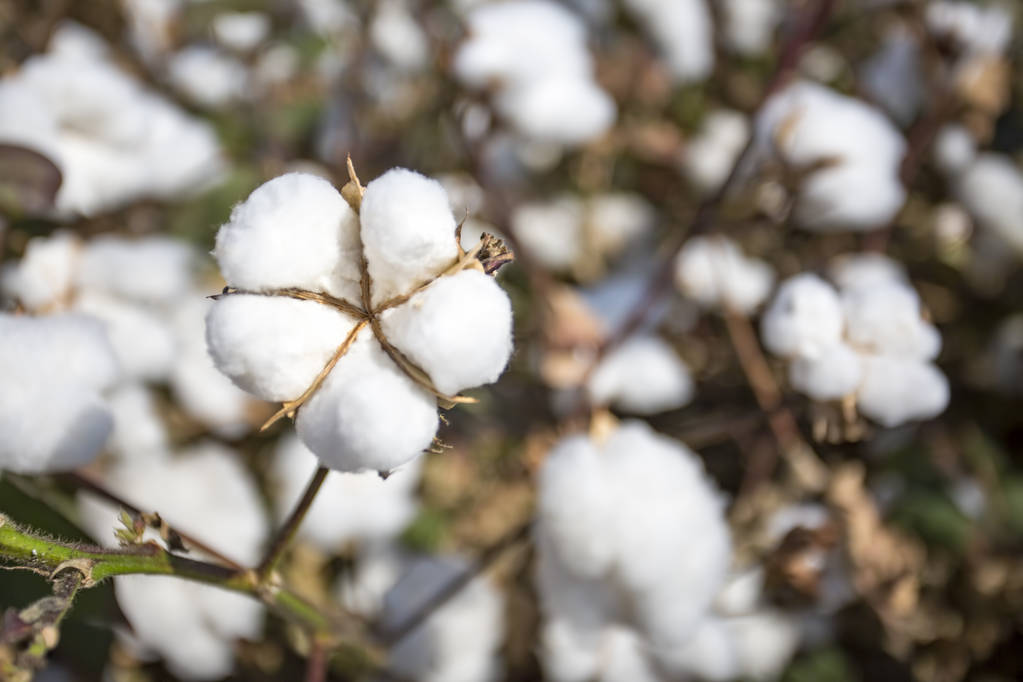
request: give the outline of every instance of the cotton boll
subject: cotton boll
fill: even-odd
[[[388,472],[416,458],[430,446],[438,425],[435,397],[411,381],[383,351],[371,335],[367,334],[360,337],[339,362],[312,398],[299,410],[296,426],[300,438],[320,459],[324,465],[339,471],[372,471]]]
[[[291,288],[327,293],[356,303],[360,302],[359,227],[358,218],[337,190],[323,178],[305,173],[288,173],[264,183],[232,211],[230,220],[219,229],[213,253],[228,284],[239,289],[258,291]]]
[[[746,116],[739,112],[727,109],[715,109],[707,114],[697,136],[688,141],[683,151],[682,166],[687,178],[702,192],[708,194],[716,190],[724,183],[737,159],[746,145],[750,135],[750,126]]]
[[[846,292],[843,297],[843,305],[846,317],[847,336],[851,344],[873,353],[906,356],[929,360],[937,356],[941,345],[940,335],[935,328],[921,318],[919,298],[911,287],[900,282],[892,282],[868,288],[861,288]]]
[[[600,678],[601,682],[659,682],[660,677],[648,658],[645,644],[633,629],[622,627],[613,627],[604,632],[601,644],[601,656],[605,662]]]
[[[569,622],[559,619],[549,619],[542,626],[540,632],[541,649],[540,654],[546,678],[559,682],[578,682],[597,678],[601,669],[600,630],[580,632]]]
[[[498,100],[499,107],[516,128],[533,141],[576,146],[599,137],[609,130],[615,121],[617,110],[615,103],[608,94],[592,81],[571,77],[562,79],[547,77],[525,88],[510,89],[501,94]]]
[[[82,249],[75,281],[79,288],[93,290],[136,301],[167,303],[179,299],[191,288],[195,255],[191,247],[184,242],[164,237],[150,237],[134,239],[103,235],[88,241]]]
[[[389,652],[388,669],[399,677],[434,682],[484,682],[498,678],[501,666],[497,656],[503,633],[501,596],[485,577],[476,577],[454,597],[435,611],[420,625],[396,643]],[[385,630],[397,628],[432,597],[469,568],[465,561],[455,558],[430,558],[417,561],[386,596],[381,621]]]
[[[401,69],[411,72],[419,71],[426,66],[429,58],[429,44],[426,36],[410,12],[406,3],[401,0],[388,0],[378,4],[369,28],[370,38],[375,48],[394,65]]]
[[[347,542],[371,543],[396,537],[414,517],[418,505],[413,494],[419,479],[422,460],[416,459],[398,469],[384,481],[375,471],[356,473],[332,472],[324,482],[299,531],[299,535],[329,553],[335,552]],[[303,444],[295,434],[287,434],[278,444],[273,464],[274,479],[278,485],[274,499],[279,518],[283,520],[295,505],[320,462]]]
[[[739,673],[739,664],[735,644],[723,619],[710,617],[703,620],[693,634],[680,646],[668,646],[655,650],[659,661],[668,669],[676,673],[714,682],[722,682],[735,679]]]
[[[650,36],[662,54],[672,75],[680,82],[700,81],[710,75],[714,65],[713,26],[709,8],[704,0],[676,0],[670,3],[659,0],[626,0],[625,6]]]
[[[1018,253],[1023,253],[1023,174],[1007,156],[991,153],[983,153],[959,175],[955,183],[955,192],[965,206],[981,225],[994,233]]]
[[[356,564],[352,572],[343,576],[337,587],[338,601],[347,609],[353,613],[368,617],[376,617],[383,607],[383,601],[387,593],[400,579],[407,565],[407,557],[394,544],[375,542],[361,548]]]
[[[801,194],[795,208],[794,215],[796,222],[804,228],[825,231],[846,229],[870,230],[892,220],[905,201],[906,192],[894,173],[883,173],[876,169],[867,170],[854,166],[840,166],[813,173],[803,182]],[[864,201],[863,197],[869,197],[869,201]]]
[[[751,568],[730,574],[727,581],[718,594],[714,603],[715,612],[724,616],[731,616],[749,613],[755,610],[762,596],[764,589],[765,575],[763,565],[756,565]]]
[[[255,49],[266,39],[271,29],[270,17],[266,14],[259,12],[225,12],[215,16],[212,22],[213,34],[220,43],[230,49],[240,52],[247,52]]]
[[[838,343],[824,347],[814,356],[795,356],[789,367],[789,381],[793,388],[818,401],[837,400],[854,393],[860,384],[863,374],[863,361],[861,356],[849,346],[844,343]]]
[[[355,324],[354,320],[336,310],[312,301],[254,295],[229,295],[214,302],[206,318],[206,339],[209,352],[217,368],[241,388],[264,400],[281,401],[296,399],[308,388],[325,367]]]
[[[900,25],[886,36],[880,50],[865,63],[860,71],[862,82],[868,94],[889,112],[893,119],[903,126],[909,125],[916,116],[925,98],[919,45],[911,33]]]
[[[956,2],[940,1],[927,4],[925,17],[927,25],[934,33],[951,37],[966,51],[973,54],[999,54],[1004,52],[1012,37],[1012,19],[1005,9],[996,5],[982,6],[969,2]]]
[[[762,54],[771,47],[774,31],[783,16],[783,6],[776,0],[727,0],[723,4],[725,40],[729,49],[739,54],[754,56]]]
[[[857,395],[857,407],[861,413],[887,427],[891,427],[913,420],[929,419],[941,413],[949,402],[949,387],[946,377],[931,364],[910,358],[883,355],[864,358],[865,373],[863,382]]]
[[[455,239],[456,224],[445,191],[440,183],[413,171],[396,167],[367,184],[360,208],[362,241],[370,275],[373,281],[373,301],[379,303],[403,294],[442,271],[456,260],[458,254]]]
[[[142,380],[157,381],[165,379],[170,371],[174,359],[176,348],[174,337],[167,320],[145,307],[99,293],[83,292],[78,295],[72,307],[74,311],[85,313],[103,321],[120,365],[126,376]]]
[[[543,265],[553,270],[566,270],[571,267],[581,253],[583,233],[584,207],[581,201],[567,195],[550,202],[525,204],[517,208],[512,215],[511,222],[513,233],[530,255]]]
[[[686,366],[671,347],[658,337],[636,337],[626,342],[606,356],[595,369],[587,386],[587,392],[592,403],[596,405],[610,405],[633,414],[654,414],[683,406],[692,399],[694,387]]]
[[[858,289],[866,289],[894,284],[904,284],[906,280],[905,270],[900,263],[880,253],[866,252],[837,256],[828,266],[828,276],[844,293]]]
[[[433,384],[442,394],[453,395],[464,389],[495,382],[507,364],[512,351],[511,304],[503,289],[489,276],[474,270],[468,270],[440,278],[403,305],[386,313],[382,324],[385,334],[390,341],[429,376]]]
[[[623,193],[611,193],[591,197],[587,203],[587,222],[589,240],[596,251],[601,254],[613,255],[622,251],[630,242],[651,230],[654,218],[653,210],[649,203],[639,195]]]
[[[680,252],[675,267],[675,282],[681,291],[706,307],[716,306],[749,314],[764,301],[769,293],[774,281],[773,271],[767,264],[755,259],[747,259],[736,244],[726,238],[694,237],[688,241]]]
[[[776,679],[782,673],[799,646],[801,637],[800,621],[777,610],[763,610],[744,616],[727,619],[725,625],[736,648],[740,677],[756,681]]]
[[[813,274],[801,274],[787,280],[780,286],[774,299],[765,312],[761,321],[761,334],[766,347],[775,354],[786,356],[800,356],[814,357],[825,348],[832,347],[841,340],[844,324],[842,304],[837,292],[828,284]]]
[[[967,169],[977,156],[977,143],[972,134],[964,126],[954,123],[944,125],[936,135],[933,145],[933,156],[938,167],[947,174],[955,175]]]
[[[173,87],[196,104],[207,107],[218,108],[245,97],[248,91],[249,73],[244,64],[236,59],[213,48],[197,45],[192,45],[171,56],[167,62],[168,76]]]
[[[47,238],[36,237],[28,241],[22,260],[4,272],[0,281],[4,294],[16,300],[28,310],[37,311],[58,305],[69,296],[82,243],[71,233],[60,231]]]
[[[108,446],[110,451],[123,459],[163,456],[169,451],[169,438],[167,430],[158,412],[152,393],[142,385],[137,383],[128,383],[120,386],[110,394],[108,401],[114,417],[114,430]]]

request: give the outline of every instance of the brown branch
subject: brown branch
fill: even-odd
[[[255,571],[261,584],[267,582],[283,557],[291,541],[297,532],[330,470],[326,467],[320,466],[315,472],[308,484],[302,496],[292,511],[284,524],[277,533],[266,554]]]
[[[310,650],[307,659],[305,682],[325,682],[328,662],[328,648],[321,638],[314,636],[310,645]]]

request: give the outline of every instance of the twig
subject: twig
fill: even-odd
[[[512,530],[484,551],[470,568],[447,583],[418,609],[396,626],[382,633],[381,639],[387,644],[394,645],[418,627],[435,612],[457,595],[477,577],[485,571],[508,549],[529,536],[532,526],[531,520]]]
[[[330,470],[325,467],[319,466],[309,482],[301,498],[292,511],[285,523],[278,532],[266,554],[256,570],[258,580],[262,583],[267,582],[280,561],[313,503],[320,489]]]
[[[328,651],[326,644],[318,637],[313,637],[308,656],[306,669],[305,682],[325,682],[328,659],[327,655]]]
[[[134,516],[141,517],[147,515],[140,508],[132,504],[114,492],[104,487],[100,483],[81,473],[76,472],[60,475],[60,479],[68,481],[77,488],[84,490],[113,504],[119,506]],[[198,550],[227,567],[237,571],[244,570],[243,566],[207,544],[173,526],[167,525],[168,529],[188,545]]]

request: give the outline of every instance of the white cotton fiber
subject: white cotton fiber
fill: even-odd
[[[668,2],[661,0],[626,0],[625,6],[654,42],[661,53],[672,75],[677,81],[684,82],[700,81],[710,75],[714,65],[714,34],[710,10],[705,0],[675,0]]]
[[[865,289],[895,283],[904,283],[906,279],[905,270],[900,263],[880,253],[871,252],[842,255],[832,260],[828,268],[828,277],[845,293],[858,289]]]
[[[932,364],[916,359],[881,355],[866,358],[864,379],[857,396],[857,406],[862,413],[885,426],[894,426],[910,420],[928,419],[941,413],[948,404],[949,396],[948,382],[944,375]]]
[[[897,281],[847,292],[842,296],[849,342],[863,350],[875,353],[905,356],[928,360],[937,356],[941,346],[940,335],[935,328],[921,318],[921,305],[916,292],[908,285]]]
[[[373,281],[373,299],[376,304],[408,292],[453,264],[457,256],[455,236],[456,223],[445,191],[439,182],[407,169],[394,168],[367,184],[360,208],[361,235],[370,274]]]
[[[377,4],[376,10],[369,27],[369,36],[375,49],[393,65],[403,70],[411,72],[419,71],[428,65],[430,54],[430,45],[428,39],[416,19],[411,13],[407,3],[402,0],[386,0]]]
[[[582,144],[600,136],[613,125],[617,111],[614,100],[594,82],[576,77],[567,77],[563,79],[544,78],[529,87],[509,89],[499,96],[498,103],[515,127],[533,141],[573,146]]]
[[[657,413],[681,407],[692,399],[694,386],[687,367],[671,346],[659,338],[651,336],[639,336],[629,340],[603,358],[594,371],[587,385],[587,391],[590,401],[595,405],[611,405],[628,413],[644,415]]]
[[[169,450],[169,433],[157,408],[153,394],[141,383],[123,383],[110,393],[108,400],[114,419],[114,430],[108,445],[109,452],[122,459],[144,458],[164,456]]]
[[[590,197],[586,205],[587,237],[590,244],[598,254],[614,255],[625,249],[631,242],[652,229],[654,222],[654,211],[649,202],[640,195],[621,192],[596,195]]]
[[[100,395],[120,377],[117,361],[100,321],[80,315],[61,315],[37,318],[0,315],[0,374],[3,378],[0,393],[0,469],[33,474],[74,469],[87,463],[98,454],[111,432],[113,423],[109,408]]]
[[[844,322],[841,300],[832,286],[813,274],[802,274],[784,281],[761,319],[761,333],[766,347],[775,354],[786,356],[803,355],[811,357],[836,344],[842,337]]]
[[[840,342],[822,348],[813,356],[797,355],[791,362],[789,369],[789,381],[793,388],[818,401],[836,400],[855,393],[860,384],[863,374],[863,361],[862,356],[846,344]]]
[[[334,295],[356,303],[360,302],[359,229],[358,218],[340,194],[327,180],[307,173],[288,173],[266,182],[233,209],[230,219],[218,231],[213,254],[228,285],[244,290],[261,291],[289,288],[297,288]]]
[[[726,45],[731,51],[744,55],[756,56],[762,54],[771,47],[774,31],[783,16],[784,4],[776,0],[725,0],[722,4]]]
[[[224,12],[216,15],[212,21],[213,34],[219,42],[230,49],[240,52],[245,52],[256,49],[267,37],[271,29],[271,18],[267,13],[251,12]]]
[[[441,278],[401,306],[385,314],[383,328],[388,339],[411,360],[428,374],[435,387],[444,394],[453,395],[464,389],[495,382],[507,364],[512,350],[511,305],[508,296],[491,277],[475,270],[466,270],[454,275]]]
[[[801,627],[798,619],[778,610],[763,610],[746,615],[725,619],[724,625],[735,648],[739,667],[739,674],[742,678],[757,681],[777,679],[782,673],[799,646],[801,638]]]
[[[328,554],[336,552],[348,542],[369,543],[393,539],[411,522],[418,508],[414,493],[420,477],[421,459],[415,459],[396,470],[385,481],[375,470],[357,473],[330,472],[299,530],[299,536],[311,542]],[[274,500],[278,518],[282,521],[297,502],[320,462],[292,432],[279,441],[273,463]]]
[[[306,390],[325,367],[354,325],[354,320],[336,310],[312,301],[256,295],[230,295],[217,300],[207,314],[206,340],[210,355],[219,370],[241,388],[265,400],[280,401],[296,399]]]
[[[724,237],[697,237],[691,238],[679,253],[675,267],[675,281],[681,292],[689,296],[705,307],[717,307],[742,313],[749,314],[767,298],[774,281],[773,270],[763,261],[747,258],[734,242]]]
[[[716,109],[707,113],[698,135],[687,141],[682,154],[682,167],[688,179],[703,193],[709,193],[716,190],[723,184],[750,137],[750,125],[746,116],[740,112],[728,109]]]
[[[127,377],[152,381],[163,381],[170,371],[176,351],[176,343],[168,321],[151,307],[132,303],[100,293],[82,292],[74,300],[72,310],[92,316],[103,322],[123,372]]]
[[[523,204],[515,209],[511,218],[512,231],[529,255],[545,266],[553,270],[567,270],[573,265],[582,250],[584,211],[583,203],[572,196],[566,195],[551,201]]]
[[[955,192],[965,206],[981,225],[995,234],[1018,253],[1023,253],[1023,174],[1015,163],[1007,156],[991,153],[983,153],[958,176],[955,182]]]
[[[957,123],[950,123],[942,127],[938,132],[934,140],[932,153],[936,164],[940,170],[950,175],[954,175],[968,168],[977,155],[977,143],[972,134],[965,126]]]
[[[927,5],[925,17],[928,28],[937,35],[951,37],[957,42],[959,47],[971,55],[1000,54],[1006,49],[1012,38],[1013,20],[1006,7],[995,4],[989,5],[980,5],[971,2],[938,0]]]
[[[372,470],[386,473],[416,458],[430,446],[438,426],[436,401],[433,395],[412,382],[381,349],[375,338],[368,334],[360,338],[340,361],[320,388],[299,412],[296,425],[300,438],[320,459],[324,465],[339,471],[357,471]]]
[[[109,235],[102,235],[88,241],[81,250],[75,282],[79,288],[99,291],[130,300],[165,303],[177,300],[191,287],[195,254],[188,244],[171,238],[156,236],[132,239]]]
[[[202,106],[216,108],[244,98],[248,94],[249,73],[244,63],[232,56],[212,47],[201,45],[190,45],[169,57],[167,64],[167,70],[170,83],[178,91],[194,103]]]
[[[41,311],[53,306],[60,306],[70,295],[82,242],[72,233],[59,231],[48,237],[36,237],[29,240],[21,260],[4,270],[0,282],[4,295],[15,300],[27,310]]]

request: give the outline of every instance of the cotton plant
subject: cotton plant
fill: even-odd
[[[170,199],[191,193],[218,178],[223,166],[220,148],[213,128],[150,91],[115,65],[103,40],[77,25],[64,24],[53,34],[48,52],[30,57],[15,71],[0,80],[0,142],[27,147],[48,157],[60,170],[63,178],[53,206],[57,216],[66,219],[79,215],[93,215],[112,210],[142,198]]]
[[[681,293],[707,308],[749,315],[763,303],[770,293],[774,282],[774,272],[768,264],[760,260],[746,257],[738,245],[726,237],[720,236],[702,237],[698,236],[687,241],[677,256],[675,263],[675,285]]]
[[[470,10],[466,18],[467,38],[455,53],[452,66],[454,74],[463,85],[474,90],[492,90],[491,105],[518,133],[535,142],[558,146],[574,147],[598,138],[611,128],[616,119],[616,104],[595,80],[593,60],[586,46],[586,27],[578,17],[561,5],[545,0],[526,0],[519,2],[507,1],[483,4]]]
[[[664,668],[674,675],[689,673],[686,663],[674,657],[691,639],[710,612],[715,593],[721,588],[731,560],[731,542],[721,494],[707,477],[698,458],[682,444],[659,435],[642,422],[631,421],[610,429],[610,433],[571,436],[560,441],[547,457],[540,472],[538,508],[535,535],[538,550],[537,579],[544,622],[541,631],[542,662],[551,680],[605,679],[606,668],[620,665],[606,656],[613,651],[621,652],[621,666],[631,670]]]
[[[550,200],[523,204],[514,210],[511,217],[512,230],[524,250],[539,263],[555,272],[571,272],[581,279],[590,280],[602,274],[608,261],[621,253],[652,230],[654,219],[654,210],[645,199],[637,195],[623,192],[612,192],[583,198],[566,194]]]
[[[906,145],[901,134],[883,113],[862,101],[838,93],[824,86],[807,81],[797,81],[771,97],[757,115],[754,124],[755,158],[762,162],[773,160],[797,176],[798,187],[792,216],[796,225],[807,230],[821,232],[844,231],[867,231],[885,226],[895,217],[905,201],[906,192],[900,181],[899,172]]]
[[[3,390],[0,394],[0,470],[26,474],[37,474],[73,470],[92,461],[104,446],[113,428],[112,409],[106,398],[108,390],[120,380],[120,367],[101,323],[86,316],[70,314],[35,317],[0,314],[0,373],[3,377]]]
[[[243,564],[254,565],[269,534],[260,494],[250,474],[240,464],[237,453],[220,445],[206,442],[184,452],[118,462],[104,473],[104,484],[112,491],[158,512],[163,520]],[[130,649],[144,659],[155,656],[163,659],[171,672],[183,680],[218,680],[234,670],[234,646],[238,639],[259,639],[263,628],[264,606],[246,596],[172,576],[128,575],[114,578],[114,590],[120,607],[131,627],[131,633],[119,633]],[[114,532],[124,530],[117,508],[80,492],[79,505],[81,521],[97,541],[116,548],[123,542]],[[141,539],[150,539],[151,530]]]
[[[207,314],[207,346],[217,367],[240,387],[262,399],[285,403],[275,418],[294,415],[298,436],[326,467],[344,471],[372,470],[387,473],[413,460],[432,445],[438,426],[437,408],[468,401],[459,391],[497,380],[512,351],[510,300],[489,274],[509,257],[499,242],[487,237],[466,253],[456,241],[456,224],[441,184],[407,169],[393,169],[363,187],[350,169],[352,181],[339,192],[328,181],[310,174],[290,173],[266,182],[233,210],[230,220],[218,231],[214,253],[228,286]]]
[[[941,414],[950,399],[947,379],[933,363],[941,348],[941,335],[923,316],[920,299],[897,266],[880,255],[849,257],[834,264],[832,277],[838,289],[814,274],[804,273],[784,281],[761,319],[761,335],[767,350],[788,360],[788,378],[792,387],[817,401],[840,401],[887,428]]]

